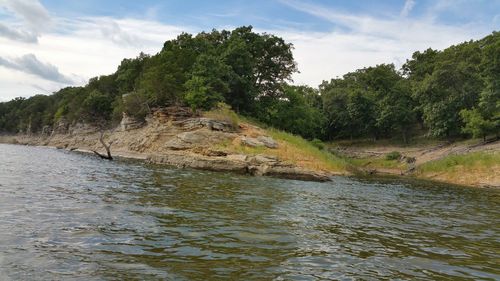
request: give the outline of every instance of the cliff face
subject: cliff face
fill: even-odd
[[[236,125],[229,122],[194,115],[184,108],[169,108],[158,110],[142,124],[128,117],[123,119],[121,124],[113,130],[105,133],[105,142],[112,143],[111,152],[114,156],[119,156],[144,159],[150,162],[175,166],[217,171],[229,171],[245,174],[269,176],[302,180],[327,181],[331,179],[324,171],[314,171],[266,154],[244,154],[224,149],[224,144],[237,145],[265,150],[278,149],[280,144],[271,137],[266,135],[264,130],[247,124]],[[69,150],[92,151],[102,152],[104,149],[99,140],[101,134],[96,128],[83,124],[70,126],[59,124],[53,133],[35,137],[31,136],[23,136],[17,137],[17,141],[23,144],[52,146]]]

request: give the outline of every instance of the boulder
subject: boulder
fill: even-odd
[[[257,140],[264,144],[266,147],[274,149],[278,148],[278,144],[272,137],[266,136],[261,136],[257,137]]]
[[[273,165],[279,162],[279,160],[277,157],[273,156],[259,154],[259,155],[254,156],[249,158],[249,160],[250,164],[257,165],[265,164],[269,165]]]
[[[242,137],[241,140],[241,144],[246,146],[253,147],[263,146],[263,143],[254,138],[248,137]]]
[[[248,137],[247,138],[246,136],[241,138],[241,144],[246,146],[253,147],[259,147],[264,146],[268,148],[274,149],[278,148],[278,144],[273,138],[266,136],[260,136],[256,138]]]

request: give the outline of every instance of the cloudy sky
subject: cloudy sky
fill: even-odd
[[[273,33],[283,37],[295,46],[294,54],[301,72],[294,76],[295,83],[317,86],[320,82],[366,66],[392,62],[399,66],[415,51],[430,47],[439,49],[471,39],[478,39],[500,28],[500,0],[382,0],[378,1],[354,0],[339,1],[329,0],[219,0],[215,1],[175,0],[130,0],[0,0],[0,102],[19,96],[30,96],[36,94],[48,94],[68,85],[84,85],[89,78],[114,72],[123,58],[137,56],[141,50],[152,55],[161,49],[164,41],[175,37],[182,31],[193,33],[214,28],[229,29],[243,25],[253,25],[257,31]]]

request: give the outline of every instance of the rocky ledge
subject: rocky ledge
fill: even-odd
[[[330,181],[331,177],[325,173],[308,170],[281,161],[275,157],[262,155],[251,156],[240,154],[223,155],[226,153],[219,151],[208,151],[207,153],[201,154],[178,152],[174,152],[164,155],[150,155],[147,159],[150,163],[170,165],[183,168],[190,168],[215,171],[227,171],[242,174],[248,174],[258,176],[268,176],[280,178],[323,182]]]

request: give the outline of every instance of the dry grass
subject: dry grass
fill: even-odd
[[[223,103],[219,103],[214,109],[203,113],[203,116],[209,118],[229,123],[234,127],[232,128],[237,128],[239,124],[239,117],[228,105]]]
[[[220,143],[218,148],[222,148],[231,152],[252,155],[263,154],[277,157],[282,160],[296,165],[305,168],[313,170],[320,170],[335,173],[346,173],[348,164],[344,159],[335,156],[323,150],[318,149],[310,142],[298,136],[274,129],[262,129],[247,123],[243,123],[240,127],[242,128],[240,133],[250,137],[256,137],[262,135],[270,136],[278,142],[279,146],[276,150],[264,147],[250,147],[241,145],[239,137],[232,142]]]

